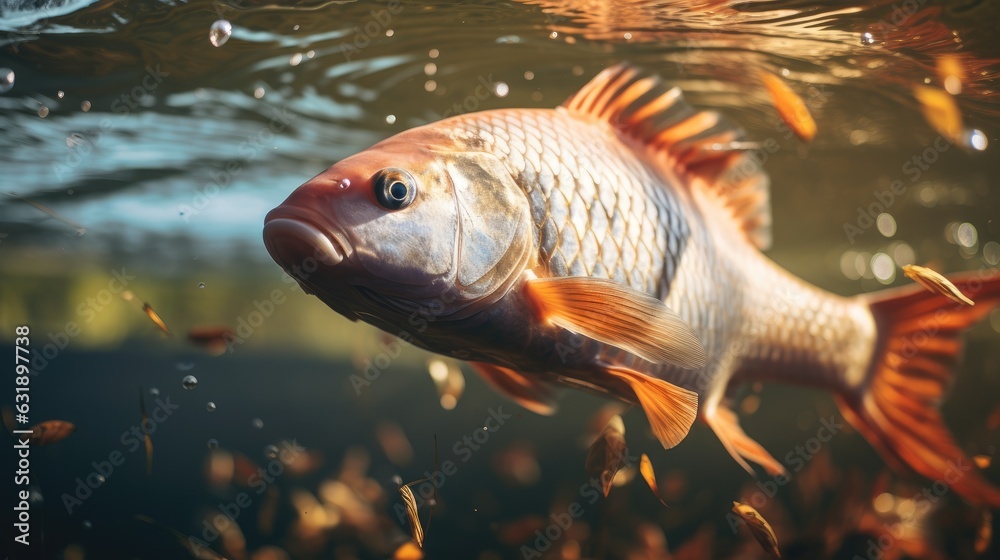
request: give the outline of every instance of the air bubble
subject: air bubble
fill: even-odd
[[[206,285],[204,282],[199,282],[198,284],[198,288],[203,289],[207,286]]]
[[[15,80],[15,74],[13,70],[9,68],[0,68],[0,94],[5,93],[13,87]]]
[[[385,120],[387,124],[394,124],[396,121],[396,116],[392,114],[390,114],[386,116]]]
[[[228,41],[233,31],[232,24],[226,20],[217,20],[211,25],[209,37],[211,44],[216,47],[220,47]]]
[[[346,178],[342,178],[338,184],[339,189],[346,189],[350,187],[351,185],[351,181]]]
[[[198,384],[198,381],[196,377],[192,375],[186,375],[182,380],[182,388],[189,390],[196,388]]]
[[[251,424],[254,428],[259,429],[263,428],[264,424],[263,420],[259,418],[254,418],[251,423]]]
[[[875,44],[875,39],[872,33],[866,32],[861,35],[861,44],[864,46],[869,46]]]
[[[206,410],[209,412],[214,412],[217,410],[217,406],[214,402],[210,401],[206,404]]]
[[[278,458],[279,449],[273,445],[269,445],[264,448],[264,453],[267,458],[272,460]]]
[[[217,439],[212,438],[207,441],[207,445],[209,449],[216,449],[219,447],[219,443]]]

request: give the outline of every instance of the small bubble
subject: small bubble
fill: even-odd
[[[259,418],[254,418],[251,422],[252,427],[259,429],[263,428],[264,424],[263,420]]]
[[[199,282],[198,284],[198,288],[203,289],[207,286],[206,285],[204,282]]]
[[[552,31],[549,35],[550,39],[556,39],[558,36],[558,32],[554,31]]]
[[[579,65],[575,65],[577,66],[573,66],[572,71],[573,75],[578,76],[582,76],[584,73],[584,68]]]
[[[106,482],[106,478],[102,475],[98,475],[97,478],[99,484],[104,484],[102,483]]]
[[[216,449],[219,447],[219,443],[217,439],[212,438],[207,441],[207,447],[210,449]]]
[[[264,448],[264,453],[267,458],[272,460],[278,458],[279,449],[273,445],[269,445]]]
[[[1000,244],[995,241],[988,241],[983,247],[983,257],[987,264],[994,266],[1000,264]]]
[[[840,267],[843,274],[848,278],[852,280],[858,280],[862,276],[857,272],[856,265],[856,261],[857,253],[854,251],[847,251],[842,254],[840,261]]]
[[[220,47],[228,41],[233,31],[232,24],[226,20],[221,19],[216,21],[211,25],[209,37],[211,44],[216,47]]]
[[[969,129],[962,134],[961,143],[967,147],[977,151],[985,151],[988,146],[988,138],[983,132],[977,129]]]
[[[892,215],[887,213],[882,213],[877,216],[876,220],[877,228],[882,235],[886,237],[891,237],[896,233],[897,227],[896,221]]]
[[[215,403],[211,401],[208,401],[206,405],[206,410],[209,412],[214,412],[218,409]]]
[[[437,70],[437,66],[435,63],[431,62],[424,65],[424,73],[428,76],[432,76],[436,74]]]
[[[497,96],[502,98],[508,95],[509,91],[509,87],[506,83],[501,81],[494,84],[494,92]]]
[[[890,284],[895,279],[896,271],[896,267],[891,257],[884,253],[877,253],[872,257],[871,264],[871,270],[877,280],[884,284]]]
[[[9,68],[0,68],[0,94],[5,93],[13,87],[15,80],[15,74],[13,70]]]
[[[397,486],[402,485],[402,478],[398,475],[394,475],[391,479],[393,483],[397,485]]]
[[[293,31],[298,31],[300,29],[300,25],[298,24],[297,24],[293,26]]]
[[[61,90],[60,89],[57,93],[57,97],[60,99],[63,99],[65,95],[65,93]]]
[[[535,74],[531,71],[526,71],[524,74],[524,78],[529,81],[533,79]]]
[[[531,99],[536,102],[541,102],[543,99],[543,95],[540,91],[536,91],[531,93]]]
[[[913,265],[916,261],[916,256],[911,246],[905,242],[901,242],[892,249],[892,255],[893,259],[898,266]]]
[[[869,46],[875,43],[875,39],[872,33],[866,32],[861,35],[861,44],[864,46]]]
[[[346,178],[342,178],[338,184],[339,189],[346,189],[350,187],[351,183],[350,179]]]
[[[975,227],[970,223],[966,222],[959,225],[955,233],[955,237],[958,244],[969,249],[977,245],[978,239],[978,233]]]
[[[780,70],[780,74],[784,77],[788,77],[790,74],[790,70],[787,68],[783,68]]]
[[[434,59],[438,58],[439,54],[440,56],[440,52],[438,49],[434,48],[435,49],[430,49],[428,53],[429,58]]]
[[[386,37],[392,37],[394,34],[394,30],[392,29],[387,29],[385,33]]]
[[[306,56],[307,58],[312,59],[315,55],[315,51],[313,50],[309,50],[308,52],[307,50]]]
[[[304,56],[300,53],[296,53],[294,54],[293,54],[289,61],[289,64],[294,67],[300,64]]]
[[[84,112],[88,112],[92,107],[92,103],[89,101],[85,100],[81,102],[81,110]]]
[[[82,523],[83,528],[88,530],[92,528],[93,525],[91,521],[85,519]]]
[[[182,388],[189,390],[193,389],[197,387],[198,382],[197,378],[192,375],[186,375],[182,380]]]
[[[424,87],[427,92],[432,92],[436,90],[437,88],[437,83],[433,80],[429,80],[425,82]]]
[[[149,394],[154,397],[159,395],[160,393],[159,389],[155,387],[151,387],[149,391]]]
[[[633,36],[632,33],[628,32],[624,33],[624,39],[627,40],[631,40]]]
[[[256,99],[260,99],[264,97],[265,93],[265,89],[263,87],[259,87],[254,90],[253,95]]]
[[[44,118],[49,114],[49,108],[45,106],[40,106],[37,112],[39,116],[39,117]]]
[[[386,116],[385,120],[387,124],[393,124],[396,122],[396,118],[394,114],[390,114]]]

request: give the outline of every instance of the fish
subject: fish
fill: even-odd
[[[534,413],[554,414],[561,389],[576,389],[639,405],[660,445],[669,449],[683,442],[697,418],[711,429],[733,459],[752,474],[751,462],[774,474],[788,469],[742,429],[728,397],[745,384],[781,383],[822,389],[832,393],[844,417],[897,469],[952,482],[951,489],[973,504],[1000,507],[1000,491],[973,469],[956,477],[952,466],[972,464],[946,426],[938,409],[961,353],[961,333],[1000,303],[1000,274],[989,268],[950,276],[951,283],[978,303],[972,308],[915,285],[846,297],[813,286],[784,270],[764,254],[771,244],[770,187],[757,144],[742,128],[715,112],[696,109],[658,75],[624,63],[606,68],[556,109],[497,109],[459,115],[404,131],[338,162],[294,190],[264,217],[263,238],[267,252],[304,290],[344,317],[372,325],[417,347],[469,363],[493,387]]]

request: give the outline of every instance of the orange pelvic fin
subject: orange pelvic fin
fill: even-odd
[[[612,280],[587,277],[532,278],[526,282],[525,291],[543,320],[557,326],[596,340],[628,351],[654,363],[672,363],[688,369],[704,366],[707,358],[701,342],[692,329],[660,300]]]
[[[783,465],[779,462],[756,441],[749,437],[740,426],[737,414],[729,408],[720,404],[714,411],[708,412],[704,415],[705,422],[711,427],[732,457],[746,470],[751,474],[755,475],[753,470],[746,461],[750,461],[762,466],[772,476],[788,474]]]
[[[648,419],[653,432],[664,448],[672,448],[682,441],[689,431],[697,415],[698,394],[657,378],[651,377],[631,369],[618,366],[606,366],[607,373],[625,382],[635,394]]]
[[[492,387],[497,391],[507,396],[525,408],[540,415],[553,415],[557,409],[556,394],[552,386],[545,382],[531,378],[526,375],[501,366],[480,362],[469,362],[474,370]]]
[[[975,306],[954,302],[946,295],[914,286],[862,296],[868,301],[880,335],[870,375],[861,386],[844,392],[836,399],[846,418],[894,466],[905,465],[929,479],[943,481],[970,503],[995,508],[1000,507],[1000,491],[982,476],[949,432],[937,407],[952,381],[953,371],[961,351],[961,333],[1000,303],[1000,273],[991,270],[989,274],[977,273],[953,276],[949,279],[960,292],[975,300]]]

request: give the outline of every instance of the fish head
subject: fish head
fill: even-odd
[[[390,332],[407,329],[407,320],[417,311],[442,320],[466,318],[501,299],[525,269],[533,249],[528,199],[505,167],[494,155],[463,147],[448,135],[413,129],[345,159],[299,187],[265,218],[264,239],[269,254],[309,292],[315,294],[336,311],[353,320],[361,319]]]

